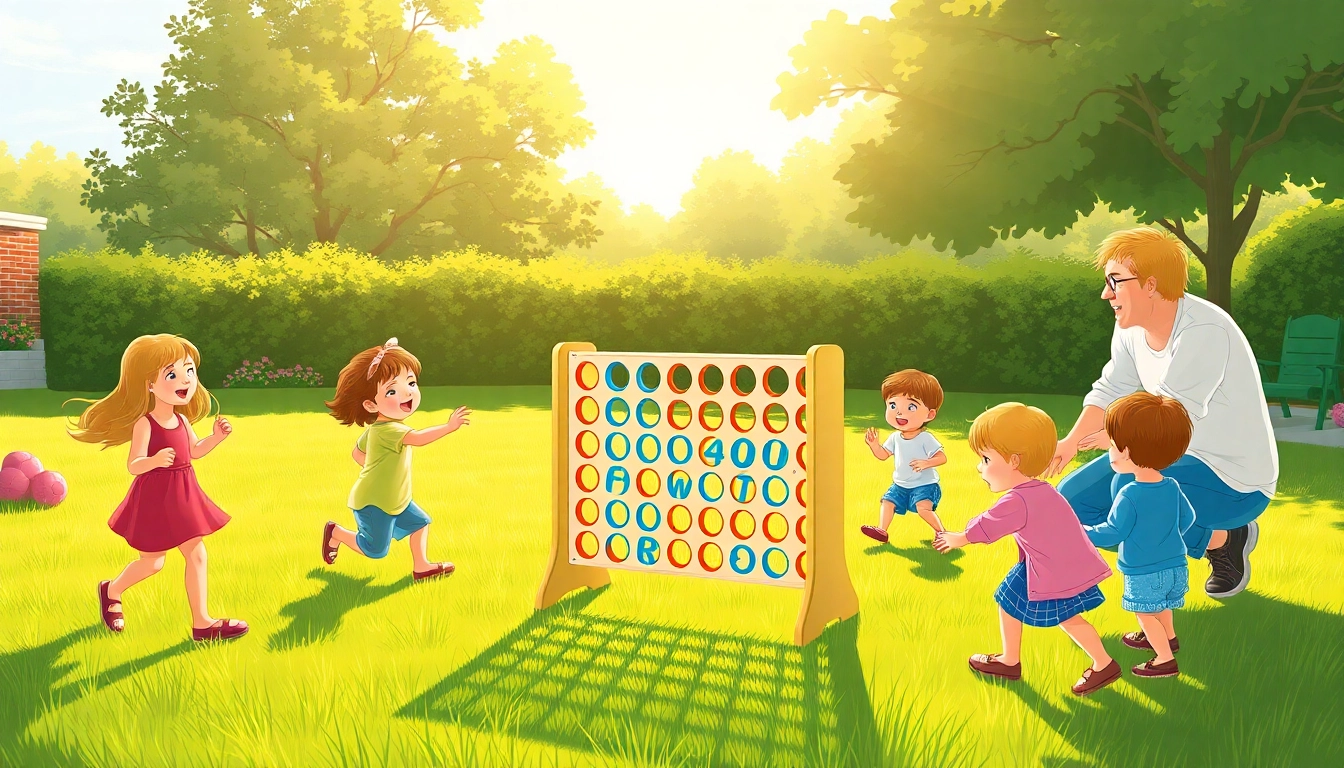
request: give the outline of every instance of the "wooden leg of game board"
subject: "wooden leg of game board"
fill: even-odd
[[[846,619],[858,613],[858,600],[847,570],[844,545],[844,363],[842,350],[836,345],[817,345],[807,353],[807,490],[807,573],[802,604],[793,638],[797,645],[805,645],[817,638],[831,621]]]
[[[569,500],[569,483],[571,469],[569,465],[569,388],[571,384],[569,373],[569,353],[595,351],[595,345],[584,342],[566,342],[555,345],[553,352],[552,411],[552,495],[553,533],[550,559],[536,601],[536,608],[540,610],[555,604],[566,594],[582,587],[596,588],[610,584],[610,576],[605,568],[587,567],[575,565],[569,561],[569,521],[571,512]]]

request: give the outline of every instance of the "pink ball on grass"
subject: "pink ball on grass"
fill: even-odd
[[[22,471],[26,478],[31,479],[43,471],[42,463],[30,453],[22,451],[16,451],[6,455],[0,468],[16,468]]]
[[[44,471],[31,479],[29,490],[34,501],[45,506],[54,506],[60,503],[66,498],[68,486],[62,475],[53,471]]]
[[[30,485],[29,479],[19,468],[7,466],[0,470],[0,500],[17,501],[25,498],[28,493]]]

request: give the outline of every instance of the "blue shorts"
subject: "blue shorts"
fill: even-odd
[[[1249,524],[1269,506],[1270,498],[1260,491],[1240,492],[1228,487],[1203,461],[1192,455],[1186,454],[1162,472],[1163,476],[1174,479],[1188,499],[1195,514],[1194,523],[1183,535],[1189,557],[1196,560],[1203,557],[1213,531],[1234,529]],[[1084,525],[1099,525],[1107,519],[1113,502],[1120,489],[1134,480],[1134,475],[1119,475],[1111,468],[1108,455],[1104,454],[1075,470],[1058,483],[1058,489]]]
[[[904,515],[908,511],[917,512],[916,503],[925,500],[932,500],[933,511],[937,510],[942,494],[939,483],[935,482],[910,488],[906,488],[893,483],[882,497],[882,501],[890,501],[894,505],[896,514]]]
[[[1071,597],[1033,601],[1029,597],[1025,562],[1019,562],[1008,574],[995,592],[995,600],[1005,613],[1029,627],[1054,627],[1085,611],[1089,611],[1101,605],[1105,598],[1098,586],[1093,586],[1078,594]]]
[[[1185,596],[1189,588],[1189,571],[1187,566],[1181,565],[1146,574],[1132,575],[1124,575],[1124,590],[1122,598],[1122,606],[1125,611],[1148,614],[1160,613],[1165,610],[1183,608],[1185,603]]]
[[[357,531],[356,542],[364,555],[371,558],[378,559],[386,557],[393,539],[400,540],[430,524],[431,521],[427,514],[412,501],[400,514],[390,515],[378,507],[371,505],[352,511],[357,521]]]

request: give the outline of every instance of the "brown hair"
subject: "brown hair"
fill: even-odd
[[[1007,459],[1013,455],[1019,455],[1018,471],[1029,477],[1037,477],[1048,467],[1057,446],[1056,426],[1050,416],[1040,409],[1017,402],[1008,402],[993,407],[980,414],[973,422],[968,436],[971,449],[979,454],[989,447]]]
[[[387,349],[372,376],[368,375],[370,366],[384,347],[376,346],[357,353],[341,371],[338,378],[336,396],[325,403],[333,417],[345,425],[367,425],[377,419],[377,414],[369,412],[363,405],[364,401],[375,400],[377,392],[385,383],[394,379],[403,371],[408,370],[419,377],[421,369],[418,359],[406,350],[395,346]]]
[[[1156,289],[1165,300],[1174,301],[1185,295],[1188,279],[1188,259],[1181,243],[1162,231],[1148,226],[1114,232],[1103,241],[1097,252],[1094,267],[1100,270],[1110,261],[1118,262],[1131,270],[1142,284],[1150,277],[1156,278]]]
[[[916,399],[932,411],[941,407],[944,397],[943,391],[938,381],[934,376],[915,369],[905,369],[894,373],[885,378],[882,384],[881,393],[883,401],[899,395]]]
[[[1174,399],[1145,392],[1139,392],[1118,399],[1107,408],[1105,418],[1105,431],[1112,442],[1122,451],[1128,449],[1130,459],[1138,466],[1161,471],[1174,463],[1187,451],[1192,435],[1192,423],[1185,408]]]

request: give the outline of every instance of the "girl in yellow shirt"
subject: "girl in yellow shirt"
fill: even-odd
[[[374,559],[386,557],[392,540],[410,539],[415,581],[451,574],[455,570],[453,563],[428,561],[427,552],[429,517],[411,498],[411,447],[427,445],[469,423],[470,410],[463,406],[456,409],[447,423],[417,431],[402,423],[420,406],[421,396],[417,381],[421,368],[417,358],[397,345],[396,337],[385,344],[357,353],[340,373],[335,398],[326,403],[333,417],[345,425],[369,425],[358,439],[352,456],[362,468],[347,500],[356,520],[356,531],[350,531],[329,520],[324,527],[322,549],[324,562],[333,564],[341,544]]]

